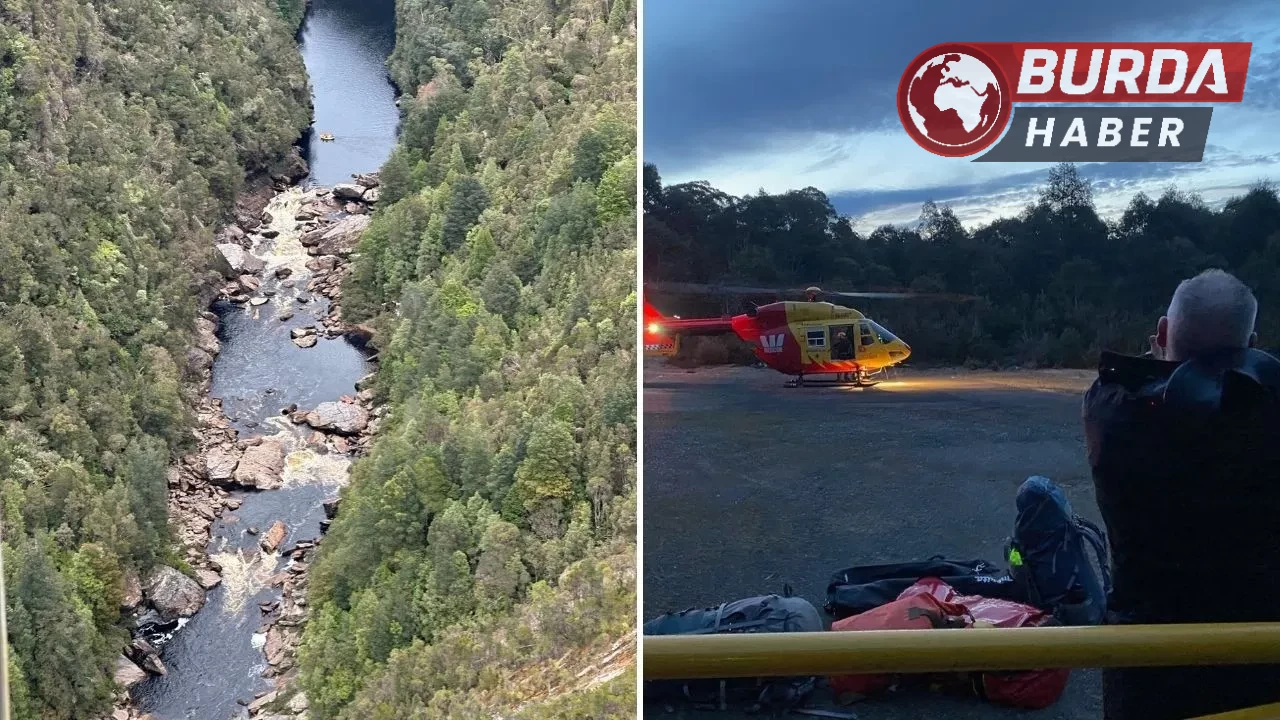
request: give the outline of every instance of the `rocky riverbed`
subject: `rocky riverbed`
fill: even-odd
[[[383,412],[372,404],[369,331],[342,322],[340,293],[350,257],[379,194],[377,176],[363,174],[335,187],[296,187],[277,177],[273,195],[259,191],[242,197],[236,222],[219,231],[212,265],[222,277],[211,285],[211,307],[196,320],[197,338],[186,358],[197,392],[197,449],[169,468],[170,524],[180,545],[181,568],[161,564],[142,577],[128,578],[124,610],[135,619],[136,635],[117,659],[116,680],[126,689],[112,720],[201,717],[306,718],[308,701],[296,688],[296,652],[307,613],[307,570],[317,546],[338,509],[338,492],[346,483],[350,462],[369,447]],[[210,656],[220,652],[240,671],[221,677]]]

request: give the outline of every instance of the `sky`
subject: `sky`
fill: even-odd
[[[1044,179],[1049,165],[1029,163],[981,163],[937,157],[916,145],[902,128],[894,105],[898,79],[918,53],[941,42],[1054,41],[1249,41],[1253,46],[1243,103],[1216,105],[1203,163],[1116,163],[1081,165],[1081,174],[1093,182],[1097,209],[1107,218],[1119,215],[1138,191],[1156,197],[1171,186],[1200,196],[1213,207],[1259,182],[1280,181],[1280,0],[1080,0],[1044,3],[839,0],[645,0],[643,29],[644,159],[656,165],[665,185],[702,179],[733,195],[817,187],[863,232],[885,223],[906,224],[915,221],[926,199],[949,205],[970,228],[1021,211]]]

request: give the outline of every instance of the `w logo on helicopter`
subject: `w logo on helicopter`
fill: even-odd
[[[784,333],[776,333],[778,334],[764,335],[760,336],[760,341],[763,351],[767,353],[780,353],[783,351],[784,337]]]

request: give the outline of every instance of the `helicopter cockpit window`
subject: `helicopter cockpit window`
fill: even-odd
[[[868,321],[860,324],[860,344],[863,346],[868,346],[873,345],[875,341],[872,328]]]
[[[807,343],[809,348],[814,349],[822,349],[826,347],[826,329],[814,329],[807,331]]]
[[[879,338],[881,342],[886,344],[897,341],[899,339],[886,329],[873,321],[868,320],[868,322]]]

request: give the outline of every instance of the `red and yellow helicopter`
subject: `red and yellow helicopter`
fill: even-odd
[[[804,386],[806,376],[835,374],[835,383],[864,387],[875,384],[877,375],[911,356],[911,348],[891,332],[855,309],[826,301],[824,297],[883,299],[921,298],[932,295],[904,292],[825,292],[815,286],[804,290],[805,301],[779,301],[755,307],[744,314],[715,318],[684,319],[662,315],[646,298],[644,304],[644,350],[646,356],[670,357],[678,353],[681,336],[733,333],[749,345],[760,362],[773,369],[797,378],[787,386]],[[765,290],[759,288],[721,287],[684,283],[646,283],[646,290],[681,294],[764,295],[785,296],[789,291]]]

